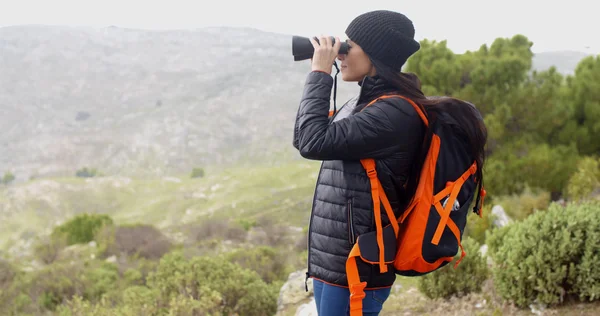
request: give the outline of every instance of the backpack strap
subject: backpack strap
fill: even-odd
[[[377,235],[377,242],[380,256],[379,261],[379,266],[381,273],[387,272],[387,266],[384,259],[384,252],[383,232],[381,218],[380,200],[384,204],[384,208],[397,236],[399,231],[398,222],[394,214],[388,199],[377,177],[376,166],[374,159],[362,159],[361,162],[370,180],[373,203],[374,213]],[[413,107],[425,124],[428,125],[428,120],[425,114],[418,105],[417,105],[411,100],[400,95],[383,95],[368,103],[361,111],[378,101],[384,99],[396,97],[399,97],[409,102]]]
[[[441,191],[434,196],[434,205],[441,217],[431,242],[435,245],[438,245],[445,227],[447,226],[448,220],[453,206],[463,185],[471,175],[475,174],[477,167],[476,163],[473,163],[469,169],[465,172],[454,182],[449,182],[444,190]],[[449,195],[445,208],[443,208],[440,202],[443,199]]]
[[[375,161],[372,159],[362,159],[361,163],[366,171],[370,181],[376,227],[377,235],[377,242],[379,250],[379,263],[380,271],[383,273],[387,272],[387,265],[385,264],[384,253],[383,231],[381,217],[381,203],[384,203],[384,208],[396,235],[397,237],[399,230],[399,225],[386,194],[377,175],[375,167]]]
[[[379,255],[378,262],[380,273],[388,272],[387,263],[385,259],[384,237],[381,217],[381,204],[383,204],[386,214],[393,228],[396,239],[399,233],[399,222],[394,213],[390,203],[380,181],[377,176],[375,159],[362,159],[360,161],[369,178],[373,203],[373,208],[376,226],[376,237],[379,250]],[[362,301],[366,294],[364,290],[367,284],[366,282],[361,282],[356,261],[361,258],[361,254],[358,241],[356,242],[351,250],[346,262],[346,271],[350,295],[350,316],[362,316]],[[425,112],[415,103],[411,100],[400,95],[384,95],[372,101],[360,111],[380,100],[395,97],[399,97],[409,102],[413,107],[427,127],[429,122]]]
[[[366,295],[364,290],[368,282],[362,282],[361,283],[356,260],[361,256],[359,245],[357,241],[354,245],[347,259],[346,264],[346,271],[348,283],[350,294],[349,302],[350,310],[350,316],[362,316],[362,308],[363,310],[362,302]]]
[[[397,94],[391,94],[389,95],[383,95],[375,99],[365,106],[361,111],[368,107],[369,106],[380,100],[397,97],[397,98],[401,98],[405,100],[411,104],[426,126],[429,126],[429,121],[426,112],[418,105],[413,101],[401,95]]]
[[[451,210],[462,187],[468,178],[476,172],[477,168],[477,165],[475,161],[468,170],[455,181],[447,184],[446,188],[435,195],[433,201],[434,206],[441,217],[431,242],[433,245],[438,245],[445,227],[448,227],[455,237],[461,250],[461,257],[455,262],[455,268],[462,260],[465,257],[466,253],[461,242],[461,236],[459,228],[457,227],[455,223],[450,217]],[[449,195],[445,208],[441,205],[440,201],[448,196]]]

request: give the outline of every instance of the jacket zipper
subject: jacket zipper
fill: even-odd
[[[316,180],[315,187],[313,194],[313,199],[311,207],[311,214],[309,222],[308,235],[308,243],[307,270],[305,280],[305,289],[308,293],[308,287],[307,283],[310,276],[310,263],[311,251],[310,246],[312,225],[314,214],[314,207],[316,199],[316,193],[323,167],[323,163],[322,161],[319,171],[318,175]],[[361,85],[356,105],[358,106],[362,92],[363,86]],[[337,110],[332,117],[330,122],[333,122],[334,118],[340,111],[343,106],[338,110]],[[354,240],[354,231],[352,226],[352,237]],[[363,84],[366,78],[365,76],[362,80]]]
[[[349,241],[350,245],[354,245],[355,241],[355,235],[353,223],[353,216],[352,199],[349,199],[347,203],[348,224],[348,231]]]
[[[311,215],[309,221],[307,248],[308,248],[307,269],[305,280],[305,289],[307,293],[309,291],[307,283],[310,276],[309,272],[310,272],[311,243],[310,244],[311,238],[311,233],[314,214],[314,209],[316,198],[316,192],[321,174],[323,169],[323,163],[321,163],[321,164],[318,175],[316,180],[315,187],[313,194],[313,200],[311,206]]]

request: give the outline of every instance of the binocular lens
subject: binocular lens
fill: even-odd
[[[313,57],[314,52],[314,48],[308,37],[304,37],[298,36],[292,36],[292,53],[294,57],[294,61],[299,61],[309,59]],[[348,43],[342,42],[340,47],[339,54],[347,54],[348,50]],[[332,37],[332,42],[335,43],[335,38]],[[314,39],[319,43],[319,39],[315,38]]]

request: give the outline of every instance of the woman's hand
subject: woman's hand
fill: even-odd
[[[332,39],[329,37],[321,36],[318,43],[312,37],[310,40],[314,48],[314,52],[312,60],[312,71],[321,71],[326,73],[331,74],[333,63],[338,54],[341,44],[339,37],[335,37],[335,44],[332,44]]]

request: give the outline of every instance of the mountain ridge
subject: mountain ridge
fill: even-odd
[[[288,159],[300,159],[291,146],[292,131],[295,113],[310,66],[308,61],[294,62],[291,52],[291,35],[269,32],[247,27],[209,27],[197,29],[165,30],[151,31],[110,26],[104,27],[49,26],[35,24],[27,26],[6,26],[0,28],[0,117],[0,153],[0,172],[10,171],[22,180],[35,176],[56,176],[73,175],[78,167],[96,167],[109,174],[138,175],[164,175],[187,172],[197,166],[263,163],[269,164]],[[338,105],[349,99],[360,89],[356,84],[338,80]],[[536,69],[553,62],[552,55],[542,54],[542,63],[534,62]],[[570,64],[558,68],[568,72]]]

